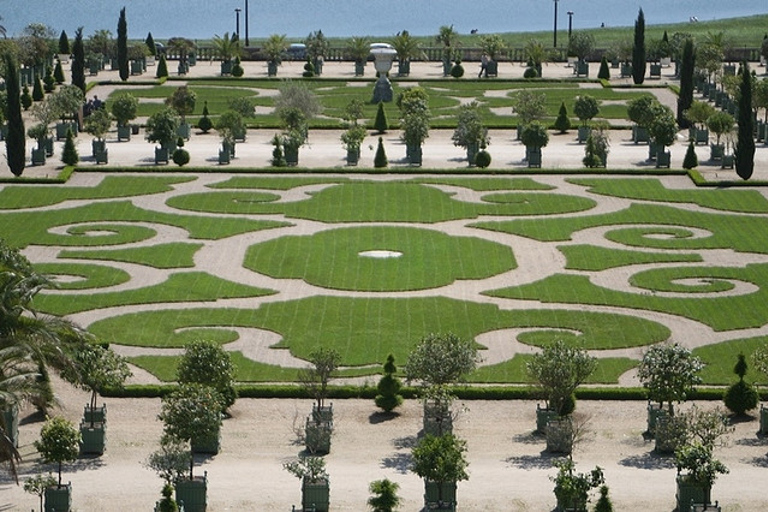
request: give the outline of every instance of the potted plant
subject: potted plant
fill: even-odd
[[[44,512],[44,498],[46,489],[57,485],[56,479],[52,475],[48,474],[49,475],[37,475],[26,480],[23,487],[25,492],[38,496],[40,504],[40,512]]]
[[[586,58],[591,54],[594,49],[595,43],[595,39],[593,35],[587,32],[575,31],[570,35],[568,49],[569,53],[576,56],[578,60],[574,69],[574,73],[578,76],[588,76],[589,72],[589,67]]]
[[[281,146],[285,152],[285,157],[287,165],[292,166],[298,165],[299,153],[299,148],[306,142],[308,131],[307,116],[300,108],[292,106],[277,108],[277,114],[281,119],[284,129],[280,137]]]
[[[600,128],[591,131],[587,139],[585,149],[585,156],[582,163],[588,168],[607,167],[607,156],[609,152],[609,140],[607,130]]]
[[[278,67],[281,63],[288,46],[285,35],[271,34],[264,44],[263,48],[263,52],[267,59],[268,63],[268,77],[276,76]]]
[[[736,365],[734,367],[733,372],[739,377],[739,381],[729,387],[723,396],[723,400],[727,408],[740,418],[746,416],[746,412],[755,409],[759,402],[759,396],[755,387],[744,380],[748,367],[744,354],[739,354]]]
[[[545,94],[538,92],[524,89],[516,93],[512,98],[512,105],[514,113],[518,116],[519,120],[517,124],[517,139],[519,140],[524,127],[534,121],[541,118],[546,114],[545,99]]]
[[[632,139],[635,144],[649,142],[648,127],[653,119],[653,114],[651,108],[656,99],[649,95],[644,95],[629,101],[627,105],[627,111],[629,119],[636,124],[633,127]]]
[[[83,420],[80,426],[81,441],[80,450],[82,454],[102,454],[106,446],[106,407],[104,403],[99,409],[96,404],[98,395],[106,388],[118,389],[122,387],[126,379],[131,376],[131,372],[127,364],[126,360],[111,350],[98,345],[87,344],[77,348],[72,357],[72,366],[63,372],[63,376],[71,383],[91,393],[89,403],[85,406]]]
[[[44,165],[46,162],[46,140],[48,137],[48,126],[40,123],[30,127],[27,131],[27,135],[37,141],[37,148],[32,148],[32,165]]]
[[[371,50],[370,47],[370,39],[366,37],[353,36],[349,41],[346,49],[349,55],[355,64],[355,76],[363,76],[364,74],[366,63]]]
[[[79,452],[80,434],[73,424],[60,416],[47,419],[41,430],[40,439],[33,443],[45,463],[56,463],[58,467],[58,483],[45,489],[45,508],[46,512],[62,511],[69,512],[71,508],[71,484],[62,485],[62,463],[76,461]]]
[[[177,383],[194,383],[208,385],[217,390],[221,396],[223,410],[226,411],[233,406],[237,398],[237,391],[234,385],[234,375],[235,369],[229,353],[218,344],[211,341],[199,340],[187,344],[184,348],[184,353],[177,368]]]
[[[424,480],[425,486],[425,509],[432,510],[455,510],[456,501],[456,484],[469,478],[466,469],[468,465],[465,455],[467,449],[466,442],[450,434],[435,436],[426,434],[412,450],[412,471]]]
[[[587,123],[599,113],[599,102],[592,96],[585,94],[583,95],[579,95],[575,98],[574,107],[574,112],[582,122],[582,124],[578,130],[578,141],[580,144],[586,141],[591,130]]]
[[[233,70],[233,63],[234,59],[240,57],[242,50],[240,40],[234,32],[231,36],[227,31],[222,38],[215,34],[213,39],[214,51],[216,55],[221,61],[221,76],[231,75]]]
[[[531,39],[526,44],[524,48],[524,54],[528,67],[536,71],[536,77],[541,78],[543,70],[542,67],[543,63],[550,60],[550,52],[541,42],[535,39]]]
[[[439,32],[436,38],[436,42],[442,46],[443,77],[449,76],[452,66],[452,62],[456,55],[457,48],[459,44],[459,34],[454,29],[453,25],[444,25],[439,28]]]
[[[179,76],[187,73],[189,69],[189,64],[188,57],[190,53],[194,52],[197,47],[196,43],[192,40],[184,37],[177,37],[179,36],[168,39],[167,43],[169,52],[178,55],[179,61],[178,70]]]
[[[66,132],[72,129],[73,135],[77,135],[78,129],[78,125],[77,121],[78,115],[84,103],[84,95],[80,88],[72,85],[62,85],[57,92],[51,94],[47,100],[52,110],[62,121],[56,125],[56,136],[57,140],[62,140],[66,138]]]
[[[677,482],[677,510],[684,510],[694,504],[709,505],[711,501],[711,489],[716,479],[718,474],[728,474],[728,468],[721,462],[713,457],[712,451],[700,443],[694,443],[679,447],[675,452],[676,465],[678,469]]]
[[[399,379],[395,376],[397,369],[394,363],[394,358],[393,354],[389,354],[383,368],[384,374],[377,385],[378,394],[376,395],[374,400],[377,407],[381,408],[386,413],[391,413],[394,409],[402,404],[403,400],[403,396],[399,394],[402,385]]]
[[[146,131],[146,139],[151,142],[160,144],[160,146],[155,148],[155,163],[168,163],[170,154],[176,149],[178,136],[179,117],[175,110],[171,108],[167,108],[150,116],[147,122]]]
[[[729,133],[733,130],[735,122],[734,117],[727,113],[728,112],[717,111],[708,118],[706,122],[707,126],[716,136],[716,143],[710,145],[711,152],[710,155],[710,160],[715,160],[722,159],[725,154],[725,148],[721,141],[722,136]]]
[[[543,427],[547,435],[548,450],[570,453],[572,448],[572,435],[562,439],[565,445],[558,445],[552,442],[556,440],[557,434],[547,423],[541,425],[540,417],[545,417],[550,424],[554,417],[568,420],[575,407],[575,390],[593,373],[597,366],[597,360],[588,354],[586,350],[566,345],[563,341],[558,341],[546,346],[529,361],[526,366],[527,371],[533,380],[537,382],[545,401],[544,409],[537,407],[537,432]],[[563,426],[568,427],[569,423]]]
[[[305,430],[305,442],[307,450],[311,453],[329,453],[333,428],[333,404],[326,405],[328,383],[333,373],[337,369],[341,359],[340,355],[335,349],[319,348],[311,353],[309,359],[311,366],[299,372],[298,378],[304,388],[315,400],[311,415],[307,418]]]
[[[303,457],[298,459],[284,463],[283,468],[290,473],[298,478],[302,481],[302,510],[314,510],[317,512],[327,512],[329,508],[329,476],[325,468],[325,460],[319,457]]]
[[[670,153],[664,149],[675,142],[677,134],[677,123],[674,114],[670,108],[655,101],[651,107],[653,118],[648,128],[650,139],[649,158],[653,159],[655,150],[656,167],[669,167],[671,157]]]
[[[528,163],[528,167],[541,167],[542,158],[541,157],[541,148],[546,147],[549,140],[549,136],[544,125],[537,121],[532,121],[524,126],[521,133],[520,138],[522,142],[526,147],[526,159]]]
[[[460,107],[457,120],[457,126],[453,134],[452,139],[455,146],[465,147],[468,164],[472,167],[475,163],[475,156],[483,145],[487,146],[490,142],[487,129],[483,125],[479,110],[479,103],[472,101],[471,103],[465,104]]]
[[[307,59],[312,65],[314,69],[314,74],[318,75],[322,75],[324,60],[326,58],[330,48],[330,43],[324,35],[321,29],[314,32],[308,35],[304,42],[306,50]]]
[[[690,107],[684,111],[684,118],[693,124],[689,130],[689,135],[696,145],[701,144],[708,144],[709,140],[709,132],[707,128],[707,120],[715,113],[715,109],[707,102],[697,100],[692,102]]]
[[[354,124],[347,128],[342,134],[340,138],[343,145],[347,152],[346,160],[348,165],[357,165],[360,155],[360,148],[364,140],[367,133],[364,127],[358,124]]]
[[[554,465],[558,470],[557,476],[550,478],[555,484],[554,493],[557,500],[557,512],[587,512],[590,490],[597,488],[604,484],[604,477],[602,469],[598,466],[589,473],[574,473],[575,465],[571,457],[554,461]]]
[[[428,106],[428,97],[423,89],[416,87],[404,91],[397,100],[401,111],[401,139],[406,145],[406,157],[410,165],[421,165],[422,159],[422,144],[429,135],[429,123],[431,115]]]
[[[108,157],[106,143],[104,136],[110,129],[112,121],[111,115],[105,109],[97,109],[85,119],[84,125],[85,131],[93,136],[92,147],[92,155],[97,163],[107,163]]]
[[[390,41],[397,54],[398,62],[398,77],[407,77],[410,73],[410,66],[411,60],[422,58],[424,54],[417,39],[411,36],[407,30],[403,30]]]
[[[186,481],[186,473],[191,463],[191,455],[189,451],[181,442],[167,436],[163,436],[158,450],[150,454],[144,465],[148,468],[154,470],[164,481],[162,492],[163,498],[158,504],[160,512],[164,512],[163,507],[169,512],[177,512],[179,508],[174,497],[174,484]],[[204,491],[193,497],[192,507],[199,503],[206,503],[205,489],[196,489]]]
[[[481,68],[481,72],[487,77],[492,76],[498,76],[498,58],[506,49],[506,44],[500,35],[496,34],[480,36],[479,44],[483,53],[487,56],[487,60],[484,72]]]
[[[185,85],[176,89],[171,96],[166,99],[165,104],[174,109],[179,115],[181,119],[177,133],[179,137],[189,140],[191,132],[191,127],[186,121],[186,116],[194,112],[197,94]]]
[[[129,93],[118,93],[111,102],[110,109],[112,116],[116,119],[117,127],[118,141],[126,140],[130,140],[131,136],[131,129],[129,122],[137,117],[138,99]]]

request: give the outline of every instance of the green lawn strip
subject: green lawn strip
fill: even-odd
[[[533,383],[526,369],[526,364],[533,358],[529,355],[519,353],[511,359],[498,364],[480,367],[468,377],[468,381],[474,383]],[[620,376],[637,365],[638,361],[627,358],[600,358],[595,372],[587,379],[586,383],[599,384],[616,384]]]
[[[241,352],[230,352],[231,359],[235,368],[235,379],[239,382],[297,382],[298,369],[275,366],[251,360],[243,356]],[[176,380],[177,369],[181,356],[135,356],[128,358],[129,362],[151,373],[163,382],[172,382]],[[372,375],[376,374],[380,369],[368,368],[344,368],[335,372],[335,377],[354,377]]]
[[[38,245],[85,246],[99,246],[120,244],[139,241],[152,237],[155,231],[141,226],[113,226],[121,232],[108,236],[73,236],[61,235],[49,232],[52,227],[72,224],[83,223],[82,231],[91,231],[105,223],[112,230],[111,222],[136,222],[165,224],[185,229],[189,232],[191,238],[216,240],[243,233],[290,225],[290,223],[238,218],[226,218],[180,214],[174,214],[145,210],[137,207],[128,201],[115,201],[95,203],[74,208],[44,211],[0,213],[0,238],[11,240],[15,247],[22,248],[33,243]],[[137,232],[143,235],[137,237]]]
[[[611,213],[589,216],[575,216],[567,218],[523,219],[476,223],[471,226],[485,229],[523,236],[542,241],[568,241],[576,231],[601,226],[616,226],[616,231],[623,225],[651,224],[665,226],[671,226],[686,232],[685,227],[693,227],[712,232],[712,236],[701,238],[685,235],[672,238],[654,238],[643,235],[658,233],[658,227],[634,227],[621,229],[635,234],[630,238],[625,236],[624,243],[649,248],[679,250],[722,249],[732,249],[739,252],[768,253],[768,246],[764,242],[768,237],[768,224],[765,217],[758,216],[695,212],[662,205],[644,204],[632,204],[629,208]]]
[[[214,192],[191,194],[169,198],[168,205],[179,209],[217,213],[262,214],[284,214],[289,217],[329,222],[416,222],[429,223],[468,218],[475,218],[480,215],[528,215],[559,214],[587,210],[596,206],[594,201],[574,196],[531,192],[521,192],[509,197],[507,203],[481,204],[463,202],[453,199],[452,195],[431,187],[410,183],[370,183],[344,183],[316,192],[307,200],[289,203],[274,204],[258,202],[263,196],[257,193],[250,202],[245,192]]]
[[[256,272],[280,279],[300,279],[317,286],[335,289],[366,291],[407,291],[433,288],[447,285],[461,279],[483,279],[516,268],[516,262],[511,248],[489,241],[472,237],[453,237],[437,231],[415,228],[372,226],[334,229],[307,236],[287,236],[250,246],[246,254],[243,266]],[[402,253],[399,257],[380,258],[360,256],[363,251],[386,250]]]
[[[703,207],[743,213],[768,213],[768,200],[757,190],[698,189],[692,190],[678,190],[665,188],[658,179],[614,179],[584,178],[580,179],[570,178],[565,181],[579,185],[589,187],[590,191],[598,194],[617,197],[671,203],[692,203]]]
[[[56,263],[40,263],[34,264],[36,271],[53,277],[57,284],[57,288],[63,290],[74,290],[98,288],[113,286],[124,283],[130,280],[130,275],[126,272],[122,270],[102,265],[92,264],[76,263],[54,262]],[[81,278],[71,282],[62,281],[55,278],[58,276],[73,276]]]
[[[630,277],[630,283],[634,286],[652,291],[663,292],[688,293],[694,294],[699,293],[718,293],[732,290],[735,286],[729,279],[742,279],[743,272],[739,269],[726,269],[706,267],[678,267],[676,268],[656,268],[636,273]],[[768,267],[763,266],[763,273]],[[688,280],[684,284],[681,280]],[[762,284],[768,284],[765,280]]]
[[[768,341],[768,336],[760,336],[751,338],[736,339],[693,349],[693,354],[701,358],[706,364],[700,375],[705,383],[715,385],[729,385],[735,383],[739,378],[732,372],[737,360],[737,354],[745,354],[749,366],[745,380],[752,382],[758,381],[765,385],[763,377],[751,367],[751,357],[757,348],[764,346]]]
[[[446,185],[467,188],[476,191],[518,190],[539,191],[546,191],[553,190],[555,187],[537,182],[530,178],[500,178],[496,177],[482,178],[413,178],[415,182],[426,184]]]
[[[104,199],[129,197],[159,193],[172,190],[172,184],[189,182],[197,178],[185,176],[141,177],[131,176],[106,176],[101,183],[93,187],[29,186],[8,186],[0,190],[0,209],[12,209],[31,208],[58,204],[68,200]]]
[[[209,188],[216,189],[257,189],[280,190],[289,190],[296,187],[320,184],[334,184],[349,180],[346,178],[325,178],[308,176],[306,177],[274,177],[276,178],[261,176],[234,176],[225,181],[209,185]]]
[[[171,274],[165,282],[147,287],[119,292],[95,293],[87,295],[67,295],[39,293],[34,300],[36,308],[41,311],[62,316],[90,310],[119,306],[142,304],[155,304],[185,302],[205,302],[223,299],[257,297],[274,294],[274,291],[231,282],[203,272],[185,272]],[[135,325],[128,330],[136,330]]]
[[[592,284],[588,277],[558,274],[530,284],[486,292],[489,296],[526,300],[535,300],[548,303],[587,304],[657,311],[681,316],[701,322],[718,331],[759,327],[768,322],[768,310],[755,306],[768,302],[768,264],[756,264],[741,268],[701,268],[698,272],[690,268],[647,270],[650,275],[644,280],[650,287],[669,288],[671,279],[693,275],[710,278],[714,281],[721,279],[734,279],[750,282],[759,287],[758,291],[744,295],[702,298],[691,292],[690,297],[661,297],[650,292],[630,293],[606,289]]]
[[[641,346],[663,341],[669,337],[670,331],[661,324],[632,316],[581,311],[557,310],[538,310],[506,311],[492,305],[441,298],[355,298],[319,296],[295,301],[265,303],[257,309],[194,309],[151,311],[123,315],[96,321],[88,329],[103,341],[127,345],[153,347],[180,347],[201,336],[222,343],[233,341],[235,334],[228,328],[235,326],[264,329],[281,334],[282,340],[276,347],[289,348],[294,356],[305,359],[319,346],[338,349],[342,357],[342,366],[379,365],[391,351],[399,361],[404,361],[410,351],[421,338],[431,332],[453,332],[460,336],[473,338],[482,333],[504,328],[536,328],[551,333],[550,339],[537,339],[541,344],[562,338],[565,331],[576,331],[581,335],[564,338],[590,350]]]
[[[218,115],[229,109],[229,102],[233,99],[244,97],[257,97],[259,92],[252,88],[241,87],[231,83],[221,87],[206,87],[197,83],[190,87],[197,95],[195,110],[190,116],[201,116],[204,103],[208,102],[209,112],[213,115]],[[172,83],[147,88],[138,89],[126,88],[119,88],[112,92],[106,101],[108,110],[110,106],[111,100],[115,95],[128,92],[139,99],[138,116],[148,116],[160,111],[165,108],[165,104],[155,100],[169,98],[179,85]],[[142,99],[154,100],[156,101],[142,101]]]
[[[60,258],[107,260],[139,264],[161,269],[188,268],[194,267],[194,254],[204,245],[178,242],[143,247],[108,250],[65,250],[58,254]]]
[[[687,254],[639,251],[615,249],[583,244],[567,245],[558,246],[558,250],[566,257],[566,269],[589,271],[598,271],[631,265],[658,263],[687,262],[699,262],[703,260],[700,255],[692,253]]]

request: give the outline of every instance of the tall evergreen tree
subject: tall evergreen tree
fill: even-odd
[[[738,136],[734,156],[734,161],[737,174],[744,180],[748,180],[752,175],[754,168],[755,143],[753,138],[754,126],[754,121],[752,109],[752,78],[748,64],[745,60],[742,65],[742,79],[740,87],[740,95],[738,109]]]
[[[63,29],[59,37],[58,48],[58,54],[69,55],[71,50],[71,49],[68,37],[65,31]]]
[[[125,7],[121,8],[117,29],[117,56],[119,75],[122,81],[126,81],[129,76],[128,54],[127,37],[127,24],[125,11]]]
[[[6,154],[9,167],[14,176],[20,176],[24,169],[26,161],[26,135],[21,110],[19,67],[15,57],[10,51],[5,54],[5,78],[7,98],[6,114],[8,125],[8,134],[6,138]]]
[[[86,89],[85,66],[85,55],[82,31],[84,27],[79,27],[75,34],[75,39],[72,47],[73,53],[73,58],[71,67],[72,79],[72,84],[82,90],[84,95]]]
[[[79,155],[74,141],[74,137],[71,129],[67,131],[66,138],[64,146],[62,153],[61,161],[65,164],[70,166],[75,165],[79,162]]]
[[[688,38],[683,45],[682,58],[680,69],[680,90],[677,105],[677,119],[678,125],[682,128],[686,128],[690,127],[691,123],[684,115],[685,111],[690,107],[693,101],[694,83],[695,50],[692,39]]]
[[[147,47],[149,52],[151,56],[156,56],[157,50],[152,34],[149,32],[146,39],[145,38],[145,43]]]
[[[646,58],[645,35],[645,21],[643,11],[641,7],[634,27],[634,40],[632,56],[632,66],[633,80],[634,84],[643,84],[646,72]]]

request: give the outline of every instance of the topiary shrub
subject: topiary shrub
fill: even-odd
[[[274,147],[272,155],[271,165],[275,167],[283,167],[287,166],[287,162],[286,162],[282,148],[282,143],[280,138],[276,133],[272,140],[272,143]]]
[[[213,124],[209,117],[205,116],[203,116],[199,121],[197,125],[197,126],[203,133],[207,133],[213,128]]]
[[[683,164],[683,168],[689,170],[698,167],[698,159],[695,150],[693,141],[689,141],[689,145],[684,158]]]
[[[44,94],[42,82],[39,77],[35,79],[33,86],[32,99],[36,102],[44,100]]]
[[[610,78],[610,71],[609,66],[607,60],[604,55],[601,60],[601,63],[599,71],[597,75],[598,79],[609,80]]]
[[[386,168],[388,165],[388,161],[386,153],[384,148],[382,136],[378,140],[378,145],[375,156],[374,161],[374,168]]]
[[[302,74],[303,77],[310,78],[314,76],[315,76],[315,70],[314,66],[311,61],[307,61],[304,66],[304,71]]]
[[[233,77],[239,78],[243,76],[244,74],[244,69],[242,66],[239,58],[236,58],[232,68],[232,72],[231,73]]]
[[[738,360],[733,370],[739,377],[739,381],[728,388],[725,393],[723,399],[724,403],[728,409],[738,416],[744,416],[747,410],[751,410],[756,408],[759,402],[759,396],[753,385],[744,381],[744,377],[747,371],[747,363],[743,354],[738,354]]]
[[[594,512],[614,512],[613,504],[608,496],[609,488],[605,485],[600,486],[600,496],[594,508]]]
[[[168,71],[166,59],[164,54],[160,56],[160,60],[157,66],[156,74],[156,78],[161,78],[168,77]]]
[[[568,116],[567,108],[563,100],[559,111],[558,116],[554,123],[554,128],[562,134],[566,133],[571,127],[571,122]]]
[[[177,148],[174,152],[172,156],[173,162],[179,166],[183,166],[189,163],[190,159],[190,155],[188,151],[181,148]]]
[[[463,77],[465,72],[464,68],[463,67],[460,62],[461,61],[456,61],[456,63],[452,67],[450,72],[451,76],[457,79]]]
[[[476,154],[474,164],[479,168],[483,169],[489,167],[491,163],[492,159],[490,154],[484,148]]]
[[[539,77],[538,73],[534,67],[528,67],[524,72],[524,73],[523,77],[527,79],[531,79]]]
[[[21,97],[21,103],[22,107],[25,111],[29,109],[33,102],[32,96],[30,94],[29,87],[26,85],[24,85]]]
[[[53,75],[56,83],[60,84],[64,83],[66,79],[65,76],[62,65],[60,60],[57,60]]]
[[[374,129],[380,134],[385,133],[388,127],[388,123],[386,115],[384,108],[383,102],[379,102],[377,109],[377,112],[374,123]]]
[[[385,374],[380,380],[377,386],[378,394],[375,398],[375,402],[376,406],[382,409],[386,412],[390,412],[402,404],[403,400],[402,395],[398,394],[402,386],[398,378],[394,375],[397,369],[394,363],[394,356],[389,354],[383,368]]]
[[[76,165],[79,161],[79,155],[76,148],[74,141],[74,136],[71,130],[67,130],[66,138],[62,154],[61,160],[64,164],[69,165]]]

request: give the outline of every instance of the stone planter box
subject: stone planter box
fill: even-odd
[[[583,125],[578,127],[578,134],[577,138],[579,144],[585,143],[591,132],[591,128],[588,126],[583,126]]]
[[[709,129],[696,129],[695,133],[694,142],[697,145],[705,145],[709,143]]]
[[[557,412],[551,409],[543,408],[537,403],[536,416],[536,432],[540,434],[545,434],[547,425],[549,421],[558,418]]]
[[[168,164],[169,160],[169,148],[157,147],[155,149],[155,164],[159,164],[161,163]]]
[[[688,481],[688,478],[684,475],[677,475],[677,489],[676,494],[677,510],[681,512],[688,512],[693,504],[707,504],[710,500],[710,490],[699,485]]]
[[[406,159],[410,165],[418,166],[422,166],[422,160],[423,150],[421,146],[407,146],[406,151]]]
[[[179,125],[177,129],[177,135],[182,138],[186,140],[189,140],[191,135],[191,127],[188,123],[184,123]]]
[[[14,404],[2,411],[3,418],[6,429],[6,435],[15,448],[19,446],[19,438],[18,429],[19,425],[18,410],[18,406]]]
[[[357,166],[359,161],[360,155],[360,149],[348,149],[346,155],[346,162],[348,166]]]
[[[648,160],[651,161],[655,161],[659,152],[663,151],[663,147],[661,145],[654,143],[656,142],[649,141],[649,147]]]
[[[268,77],[272,77],[277,75],[278,66],[276,63],[272,62],[268,62]]]
[[[577,77],[588,77],[589,75],[589,64],[586,62],[578,62],[576,65],[575,69],[575,73]]]
[[[303,479],[302,484],[302,504],[303,510],[314,510],[317,512],[328,512],[330,500],[329,499],[330,492],[329,485],[329,481],[326,479],[318,481],[310,481],[307,479]]]
[[[118,141],[130,141],[132,132],[131,125],[122,126],[118,125],[117,130]]]
[[[562,418],[550,420],[547,424],[546,431],[547,451],[553,453],[558,453],[571,454],[573,447],[573,425],[570,417],[564,417]]]
[[[435,400],[425,400],[423,406],[423,421],[422,425],[424,434],[439,436],[448,433],[452,433],[453,425],[453,416],[450,407],[447,403],[442,403]]]
[[[410,72],[410,62],[411,61],[408,60],[404,61],[398,61],[398,77],[405,77],[409,76]]]
[[[527,148],[526,150],[528,165],[529,168],[540,168],[542,164],[542,157],[541,148]]]
[[[623,78],[631,77],[632,75],[633,69],[631,64],[626,64],[626,63],[621,65],[620,70],[620,77]]]
[[[44,165],[46,162],[46,154],[45,149],[33,148],[31,152],[31,157],[32,165]]]
[[[424,501],[426,510],[455,510],[457,502],[456,496],[457,494],[457,484],[454,482],[445,482],[441,484],[436,482],[425,481],[425,488]]]
[[[108,163],[108,151],[109,150],[105,149],[102,151],[96,151],[94,155],[94,158],[97,164],[104,164]]]
[[[139,75],[143,74],[144,70],[144,65],[142,61],[136,60],[132,60],[130,63],[130,74],[133,75]]]
[[[87,405],[84,407],[83,422],[95,422],[102,423],[106,422],[107,414],[107,409],[105,403],[100,407],[92,408]]]
[[[68,483],[60,487],[56,486],[46,488],[44,492],[44,512],[71,512],[72,499],[71,496],[72,490],[71,483]]]
[[[632,139],[635,144],[642,143],[648,143],[650,141],[648,132],[646,128],[634,125],[632,129]]]
[[[670,419],[668,415],[664,414],[659,416],[656,418],[655,441],[655,451],[659,453],[666,454],[673,453],[677,446],[676,443],[676,439],[670,425]]]
[[[203,477],[196,477],[192,480],[186,479],[180,480],[175,483],[175,498],[178,503],[184,507],[185,512],[205,512],[207,507],[207,471]]]
[[[493,60],[488,59],[490,60],[487,62],[486,73],[487,77],[497,77],[498,75],[498,62]]]
[[[661,65],[659,64],[651,64],[650,67],[649,72],[649,76],[652,78],[659,78],[660,80],[661,74]]]
[[[92,140],[92,156],[95,158],[97,152],[101,151],[105,151],[106,147],[106,141],[102,139],[96,139]]]
[[[657,153],[656,164],[656,168],[669,168],[671,164],[671,152],[662,150],[663,148]]]
[[[315,454],[325,454],[330,453],[331,445],[331,439],[333,431],[333,423],[325,421],[317,422],[313,417],[308,417],[305,426],[305,446],[308,452]]]
[[[246,141],[247,133],[247,128],[246,129],[244,126],[242,130],[238,130],[233,133],[234,140],[237,142],[244,142]]]
[[[721,169],[727,169],[725,168],[733,169],[734,167],[734,155],[725,155],[722,157],[721,164]]]
[[[56,140],[59,141],[66,139],[67,131],[71,130],[74,136],[78,136],[78,127],[76,122],[62,122],[56,124]]]
[[[724,146],[721,144],[710,144],[710,161],[719,160],[724,156]]]
[[[82,422],[80,425],[81,440],[80,445],[80,455],[98,454],[99,455],[103,454],[106,449],[106,423],[94,423]]]
[[[286,146],[284,149],[284,155],[286,162],[288,166],[297,166],[299,161],[299,148],[290,148]]]
[[[647,406],[647,428],[646,432],[651,435],[655,435],[657,422],[658,418],[662,416],[667,417],[667,411],[658,404],[651,403],[649,402]]]
[[[227,148],[219,150],[218,157],[218,163],[221,165],[225,165],[230,164],[231,159],[231,155],[230,151]]]

